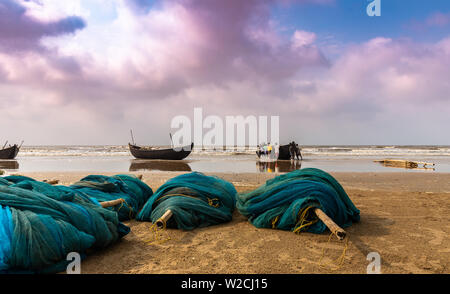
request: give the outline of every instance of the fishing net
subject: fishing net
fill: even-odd
[[[118,212],[119,220],[123,221],[132,219],[136,217],[137,213],[142,207],[153,193],[152,189],[142,181],[135,176],[131,175],[116,175],[112,177],[101,175],[89,175],[70,187],[78,192],[83,193],[101,202],[114,200],[122,198],[125,202],[109,208]]]
[[[66,261],[67,254],[71,252],[78,252],[83,257],[87,249],[102,249],[112,244],[125,235],[129,233],[130,229],[119,221],[117,212],[102,208],[96,199],[69,187],[61,186],[54,186],[25,177],[18,176],[0,177],[0,271],[14,272],[18,271],[50,273],[64,271],[69,261]]]
[[[237,205],[236,205],[241,214],[248,217],[251,223],[257,227],[264,228],[273,228],[293,231],[297,233],[301,231],[305,231],[313,233],[323,233],[326,229],[326,225],[320,220],[316,216],[313,208],[319,208],[339,225],[344,228],[349,226],[354,222],[359,221],[360,217],[359,211],[354,205],[340,184],[329,174],[321,170],[313,168],[306,168],[288,173],[269,180],[263,185],[251,192],[238,194]]]
[[[220,178],[209,176],[196,172],[184,174],[171,179],[164,184],[151,196],[138,215],[136,219],[142,221],[150,221],[154,223],[168,210],[172,211],[173,215],[166,224],[168,227],[189,230],[199,227],[203,227],[213,225],[230,221],[235,207],[236,195],[236,190],[232,184]]]

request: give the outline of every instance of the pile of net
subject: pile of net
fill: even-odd
[[[93,184],[97,179],[100,185],[96,188],[79,185],[73,187],[55,186],[26,177],[20,176],[10,176],[0,178],[0,272],[33,272],[50,273],[64,271],[69,261],[65,260],[69,252],[78,252],[83,258],[88,249],[102,249],[112,244],[129,233],[130,229],[119,221],[118,213],[113,210],[102,208],[98,200],[114,198],[126,198],[132,206],[142,203],[144,199],[135,199],[136,203],[132,201],[136,196],[143,197],[138,190],[143,187],[134,179],[123,176],[116,176],[112,178],[97,176],[87,177]],[[107,182],[115,184],[118,188],[114,190]],[[112,192],[110,198],[106,195],[108,190]],[[110,190],[106,189],[103,185],[110,187]],[[144,187],[143,191],[150,192]]]
[[[236,190],[232,184],[222,179],[216,177],[208,176],[198,172],[191,172],[193,173],[184,174],[171,179],[161,186],[158,189],[150,198],[135,219],[142,221],[150,221],[154,223],[169,209],[173,215],[169,220],[166,225],[171,228],[176,228],[186,230],[191,230],[198,227],[204,227],[231,221],[236,201]]]
[[[250,222],[257,227],[262,228],[272,228],[292,231],[297,233],[304,231],[315,233],[321,233],[326,230],[326,226],[315,214],[312,208],[319,208],[333,220],[338,225],[344,228],[349,226],[354,222],[358,222],[360,218],[359,211],[352,202],[340,184],[329,174],[319,169],[311,168],[307,168],[288,173],[269,180],[265,184],[253,191],[248,193],[238,195],[237,207],[241,214],[249,218]]]
[[[142,181],[135,176],[131,175],[116,175],[111,177],[102,175],[89,175],[78,182],[70,186],[70,188],[75,190],[97,200],[97,201],[102,202],[119,199],[123,199],[124,202],[109,208],[116,211],[119,216],[119,220],[123,221],[127,220],[134,219],[139,211],[147,201],[153,193],[152,189]]]

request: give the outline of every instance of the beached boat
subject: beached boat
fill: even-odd
[[[135,145],[129,143],[129,148],[131,153],[135,158],[140,159],[150,159],[173,160],[181,160],[187,157],[191,152],[193,148],[194,144],[188,145],[181,148],[178,147],[176,151],[175,148],[165,149],[158,149],[150,147],[143,147]]]
[[[16,143],[15,145],[5,148],[1,149],[0,152],[0,159],[14,159],[17,155],[20,149],[20,145],[19,147]]]
[[[279,154],[278,159],[281,160],[290,160],[289,144],[285,145],[281,145],[279,148]]]
[[[405,160],[395,159],[386,159],[382,160],[377,160],[373,161],[376,162],[388,167],[410,168],[420,168],[420,166],[422,166],[421,168],[427,169],[429,165],[434,166],[435,164],[433,163],[421,162]]]

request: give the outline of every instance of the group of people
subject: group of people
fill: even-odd
[[[268,144],[264,144],[258,145],[258,150],[260,155],[268,155],[272,153],[273,150],[273,153],[278,154],[279,152],[279,145],[277,144],[273,145],[272,146],[270,142]]]
[[[257,150],[256,152],[258,156],[259,157],[264,156],[278,159],[279,154],[280,155],[283,157],[279,159],[288,159],[288,157],[292,160],[302,160],[302,157],[301,150],[298,144],[293,141],[287,145],[288,149],[288,150],[284,149],[287,146],[281,146],[284,147],[280,154],[280,146],[277,144],[272,145],[270,142],[266,144],[261,144],[257,146]]]
[[[289,149],[290,159],[293,160],[296,158],[297,160],[302,160],[301,150],[300,149],[299,145],[294,142],[296,141],[291,141],[293,142],[289,143]],[[300,159],[299,158],[300,155]]]

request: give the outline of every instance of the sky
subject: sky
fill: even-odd
[[[204,116],[279,116],[281,144],[292,140],[307,145],[450,145],[450,1],[381,0],[381,16],[368,17],[366,10],[371,1],[361,0],[77,0],[68,1],[48,0],[0,0],[0,141],[19,142],[24,139],[26,145],[76,145],[125,144],[130,141],[129,130],[133,129],[136,141],[141,144],[166,145],[170,143],[171,121],[175,116],[184,115],[193,118],[194,107],[202,107]]]

